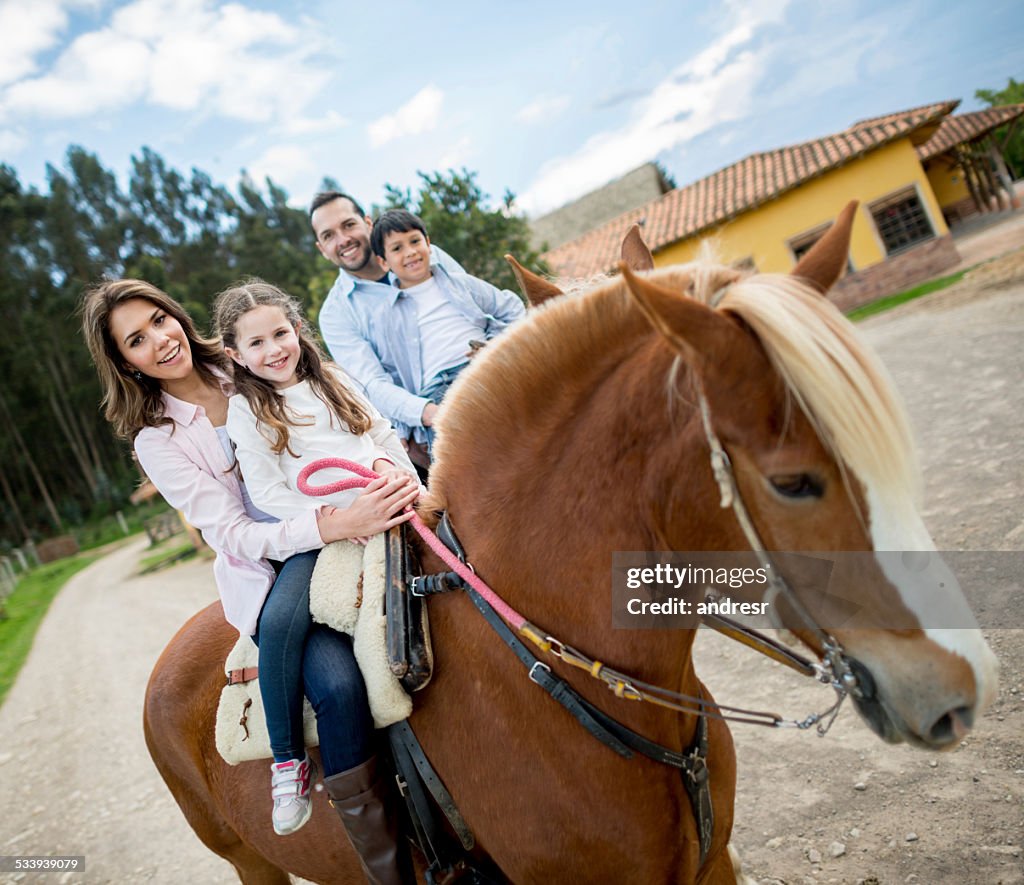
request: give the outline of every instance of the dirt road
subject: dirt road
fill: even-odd
[[[238,883],[232,867],[208,851],[194,836],[148,757],[141,728],[142,700],[149,673],[162,648],[186,619],[217,597],[209,561],[193,562],[140,578],[136,573],[145,541],[136,541],[103,558],[74,577],[57,597],[40,628],[31,653],[0,712],[0,855],[64,854],[85,856],[85,874],[45,874],[45,881],[84,883]],[[0,874],[0,881],[39,881],[42,874]]]
[[[148,672],[164,644],[187,617],[215,597],[209,563],[194,562],[143,578],[134,574],[141,546],[137,543],[117,551],[73,578],[51,608],[25,668],[0,712],[0,854],[85,854],[86,874],[48,875],[48,880],[90,883],[228,883],[237,881],[230,866],[207,851],[191,833],[148,759],[141,734],[141,703]],[[916,883],[920,885],[1024,883],[1021,855],[1024,813],[1024,632],[999,630],[988,632],[1002,665],[1001,696],[962,748],[939,756],[880,743],[847,707],[826,739],[805,733],[734,729],[741,767],[734,840],[749,871],[762,883]],[[1007,287],[978,280],[874,319],[864,326],[908,398],[926,468],[926,517],[940,549],[1024,551],[1024,411],[1020,389],[1024,374],[1024,281]],[[699,671],[721,701],[803,715],[822,706],[827,692],[736,647],[702,636],[698,644]],[[21,881],[18,874],[0,874],[0,881]]]

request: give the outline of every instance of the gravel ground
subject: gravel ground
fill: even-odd
[[[0,855],[84,854],[85,874],[45,874],[48,881],[95,883],[227,883],[237,881],[230,867],[203,847],[191,832],[149,760],[142,738],[141,709],[146,680],[157,655],[181,623],[215,597],[209,561],[194,561],[144,577],[135,574],[143,543],[134,541],[74,577],[53,604],[24,669],[0,712]],[[847,707],[825,740],[809,734],[734,728],[741,770],[734,840],[749,872],[761,883],[898,883],[986,885],[1024,883],[1021,853],[1024,813],[1024,655],[1019,629],[988,631],[1003,668],[999,699],[964,745],[952,753],[933,755],[880,743]],[[1012,264],[1024,264],[1019,253],[977,278],[863,324],[908,399],[927,470],[926,517],[940,549],[1023,551],[1024,547],[1024,488],[1021,469],[1024,420],[1021,398],[1024,283]],[[697,645],[699,672],[723,702],[771,708],[792,715],[821,708],[825,691],[712,635],[702,636]],[[38,874],[0,874],[0,882],[37,880]]]

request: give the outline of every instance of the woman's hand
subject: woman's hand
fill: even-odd
[[[325,543],[345,539],[351,539],[363,544],[372,536],[409,520],[413,514],[413,510],[404,510],[415,501],[420,492],[420,487],[413,477],[401,470],[401,476],[395,477],[382,476],[371,481],[347,509],[334,511],[327,515],[318,516],[318,528]]]

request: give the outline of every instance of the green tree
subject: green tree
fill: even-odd
[[[266,178],[266,198],[247,175],[243,174],[239,187],[241,199],[238,223],[233,242],[233,251],[239,275],[260,277],[280,287],[307,305],[311,304],[310,291],[311,280],[320,272],[320,259],[314,248],[307,213],[288,205],[286,191]]]
[[[169,166],[159,154],[144,146],[132,160],[126,191],[96,155],[71,145],[61,165],[47,165],[47,189],[23,188],[14,170],[0,163],[0,405],[0,548],[51,534],[124,505],[138,478],[125,443],[114,438],[99,409],[101,392],[74,314],[84,287],[105,276],[130,276],[149,280],[183,303],[201,328],[206,327],[214,294],[241,276],[259,275],[301,298],[313,316],[337,276],[314,250],[306,210],[290,207],[286,191],[269,179],[259,186],[243,173],[235,193],[195,168],[186,174]],[[387,188],[387,205],[409,207],[422,216],[432,237],[474,274],[499,286],[515,289],[513,278],[502,257],[508,251],[531,268],[544,270],[529,242],[526,220],[515,212],[511,193],[493,208],[469,171],[422,174],[418,193]],[[324,188],[342,190],[334,180],[325,179]]]
[[[476,182],[476,173],[463,168],[461,172],[450,170],[446,173],[418,173],[421,183],[415,203],[411,192],[387,184],[384,209],[406,207],[421,217],[431,239],[460,262],[467,272],[499,287],[519,291],[514,276],[503,257],[508,252],[522,264],[538,272],[548,271],[531,243],[527,218],[514,212],[514,196],[507,190],[499,207],[491,209],[488,195],[484,194]]]
[[[1009,124],[994,131],[995,138],[1015,179],[1024,176],[1024,127],[1019,118]],[[1024,83],[1018,82],[1011,77],[1003,90],[977,89],[974,97],[992,107],[1019,104],[1024,104]]]

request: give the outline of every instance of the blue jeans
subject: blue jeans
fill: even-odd
[[[254,639],[259,648],[259,682],[274,759],[279,762],[302,757],[305,753],[302,719],[303,695],[308,697],[315,713],[324,774],[328,776],[357,766],[371,757],[373,728],[364,682],[355,660],[350,637],[312,622],[309,611],[309,581],[316,561],[317,550],[293,556],[284,562],[260,614]]]
[[[421,390],[420,395],[434,403],[439,404],[458,375],[469,363],[468,361],[460,365],[437,373]],[[428,452],[432,460],[432,450],[434,439],[434,427],[424,427]]]

